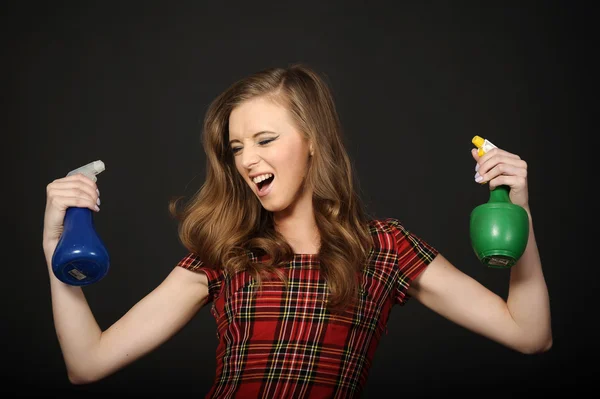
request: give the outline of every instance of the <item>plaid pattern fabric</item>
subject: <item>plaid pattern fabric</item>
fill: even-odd
[[[362,273],[360,290],[361,300],[343,315],[333,315],[324,308],[328,290],[325,280],[320,276],[318,255],[298,254],[284,268],[289,278],[289,291],[278,278],[263,282],[263,290],[252,296],[258,286],[246,271],[231,276],[202,262],[197,256],[191,253],[181,259],[178,265],[193,271],[205,273],[208,277],[211,312],[216,321],[218,345],[216,352],[217,366],[214,384],[205,398],[358,398],[366,382],[373,357],[382,334],[387,331],[387,323],[392,306],[396,304],[404,305],[409,298],[407,291],[410,284],[438,254],[437,250],[409,231],[397,219],[370,220],[370,228],[374,243],[373,256]]]

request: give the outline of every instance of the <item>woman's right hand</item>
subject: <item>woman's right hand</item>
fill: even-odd
[[[79,173],[55,180],[48,185],[46,191],[47,195],[47,199],[44,218],[43,239],[43,246],[45,251],[53,251],[57,244],[63,230],[63,223],[67,208],[72,207],[88,208],[97,212],[99,211],[99,192],[96,183],[84,174]]]

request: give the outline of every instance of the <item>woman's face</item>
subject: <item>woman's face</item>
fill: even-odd
[[[300,204],[312,205],[312,193],[304,187],[310,153],[309,143],[294,125],[286,108],[270,100],[259,97],[244,102],[231,112],[229,120],[229,131],[230,147],[233,153],[237,170],[251,188],[266,210],[273,212],[292,210]]]

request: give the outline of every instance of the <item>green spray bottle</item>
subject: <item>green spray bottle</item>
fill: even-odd
[[[484,264],[492,268],[506,269],[512,267],[522,255],[526,247],[529,233],[529,220],[528,215],[524,208],[512,203],[509,196],[510,186],[502,185],[490,191],[490,196],[488,202],[480,205],[473,209],[470,216],[470,237],[472,247],[478,259]],[[474,136],[472,142],[478,149],[479,156],[483,156],[487,152],[496,146],[489,141],[479,136]]]

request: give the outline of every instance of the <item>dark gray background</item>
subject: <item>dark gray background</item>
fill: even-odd
[[[203,182],[205,158],[199,143],[200,123],[211,100],[236,79],[262,68],[304,61],[326,75],[331,83],[345,130],[347,146],[358,173],[361,195],[375,217],[395,217],[442,251],[455,265],[502,296],[507,296],[508,271],[489,269],[478,263],[468,241],[469,211],[489,198],[487,188],[475,184],[470,138],[478,134],[529,161],[530,202],[552,303],[554,346],[550,352],[535,357],[518,354],[449,323],[415,301],[393,310],[388,333],[380,344],[363,398],[461,394],[525,396],[577,390],[592,384],[596,347],[593,300],[595,257],[584,228],[595,214],[584,192],[594,181],[594,170],[586,167],[593,152],[590,141],[588,54],[596,51],[584,18],[591,11],[565,2],[419,2],[196,2],[88,2],[20,3],[2,6],[3,45],[3,115],[4,211],[8,216],[4,253],[2,330],[5,366],[3,391],[23,394],[122,393],[132,394],[192,393],[201,398],[209,390],[214,374],[216,341],[214,320],[207,306],[174,339],[143,359],[96,384],[77,387],[69,385],[53,327],[48,280],[41,244],[46,184],[77,167],[100,158],[107,166],[99,178],[103,210],[95,217],[96,228],[111,254],[112,266],[108,277],[84,290],[101,327],[105,329],[158,284],[185,253],[166,208],[170,196],[193,193]]]

